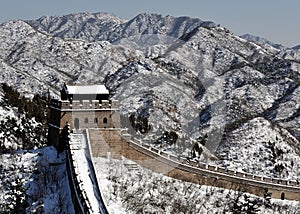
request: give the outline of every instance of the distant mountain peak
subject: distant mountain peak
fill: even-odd
[[[287,49],[287,47],[283,46],[284,45],[274,43],[265,38],[262,38],[262,37],[250,34],[244,34],[240,36],[241,38],[246,39],[246,40],[257,44],[258,45],[265,47],[266,46],[270,46],[277,49],[282,50]]]
[[[299,50],[300,49],[300,45],[296,45],[298,46],[295,46],[291,49],[295,50]]]
[[[129,20],[121,19],[108,13],[99,13],[85,13],[71,14],[63,16],[46,16],[42,17],[37,20],[31,20],[26,22],[39,31],[44,32],[53,36],[64,38],[78,38],[90,41],[95,41],[104,40],[114,42],[125,37],[135,36],[141,34],[161,34],[172,37],[178,38],[198,27],[216,27],[217,25],[210,21],[203,21],[198,18],[192,18],[187,16],[175,17],[169,15],[165,16],[154,13],[142,13]]]
[[[32,21],[37,21],[47,19],[51,19],[66,18],[70,19],[79,18],[85,18],[94,17],[100,19],[106,19],[110,18],[116,20],[120,20],[122,22],[127,21],[125,20],[120,18],[109,13],[105,12],[90,13],[88,12],[84,12],[80,13],[73,13],[61,16],[43,16],[36,20],[29,20]]]

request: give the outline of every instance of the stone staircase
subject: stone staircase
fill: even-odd
[[[126,144],[122,143],[119,143],[122,141],[121,136],[121,134],[119,130],[89,130],[88,132],[90,140],[91,148],[92,153],[93,157],[103,157],[107,156],[108,153],[110,153],[112,157],[117,157],[125,150],[124,145],[126,148]]]
[[[83,134],[71,134],[69,135],[70,139],[70,146],[71,150],[76,150],[85,149],[87,147],[86,142],[84,138],[85,138],[85,135]]]

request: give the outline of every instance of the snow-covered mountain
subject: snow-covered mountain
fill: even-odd
[[[297,45],[292,48],[295,50],[299,50],[300,49],[300,45]]]
[[[247,40],[251,42],[253,42],[259,45],[267,47],[271,47],[270,46],[275,48],[279,50],[283,50],[288,48],[283,46],[284,45],[274,43],[265,38],[264,38],[250,34],[244,34],[240,36],[242,38]]]
[[[169,16],[164,17],[154,14],[141,14],[128,21],[122,20],[108,14],[76,14],[59,17],[43,17],[36,21],[14,21],[2,24],[0,28],[0,53],[2,77],[1,81],[9,83],[25,94],[32,93],[44,93],[49,90],[54,94],[64,82],[87,83],[105,83],[112,92],[114,97],[120,100],[122,113],[127,117],[133,114],[136,120],[148,119],[151,130],[140,137],[155,142],[160,136],[156,133],[174,131],[182,141],[188,142],[187,154],[196,141],[207,133],[208,139],[205,145],[211,152],[219,151],[218,147],[226,143],[229,135],[255,118],[263,118],[279,129],[284,129],[287,133],[282,137],[294,147],[298,147],[299,135],[299,84],[299,64],[296,59],[290,60],[274,54],[274,49],[259,45],[240,38],[228,30],[213,23],[187,17],[176,18]],[[234,139],[234,143],[243,142],[243,137]],[[172,149],[176,152],[177,145],[171,145]],[[252,135],[260,133],[259,128]]]
[[[186,33],[191,31],[196,27],[201,26],[212,27],[216,25],[213,22],[205,21],[195,18],[185,17],[180,17],[176,18],[171,16],[164,17],[158,14],[140,14],[128,21],[123,20],[119,18],[106,13],[97,13],[95,14],[81,13],[79,14],[73,14],[60,17],[43,17],[37,20],[27,21],[26,22],[38,30],[61,38],[75,38],[82,39],[93,42],[94,41],[104,40],[112,42],[125,37],[135,36],[140,33],[145,34],[162,34],[177,38]]]
[[[45,96],[49,90],[52,96],[58,96],[58,91],[64,82],[81,83],[104,83],[111,91],[114,98],[120,100],[122,116],[148,125],[137,129],[137,137],[177,153],[188,155],[197,143],[201,149],[197,158],[239,170],[257,174],[266,174],[270,176],[294,178],[298,176],[300,152],[299,148],[300,134],[300,99],[299,95],[300,85],[300,51],[275,46],[266,42],[262,43],[249,37],[242,38],[215,23],[187,17],[175,17],[152,14],[141,14],[130,20],[123,20],[105,13],[93,14],[84,13],[68,15],[61,17],[45,17],[31,21],[12,21],[0,25],[0,82],[9,84],[24,95],[33,97],[37,92]]]
[[[271,50],[273,51],[273,53],[285,59],[292,60],[292,61],[295,60],[299,62],[300,57],[300,53],[299,48],[300,50],[300,45],[299,45],[292,47],[286,47],[280,44],[277,44],[270,41],[264,38],[257,36],[256,36],[249,34],[243,34],[245,35],[241,35],[240,37],[247,40],[247,41],[252,42],[258,45]]]
[[[297,45],[293,47],[286,47],[283,45],[271,42],[271,41],[265,38],[259,37],[261,36],[257,36],[250,34],[244,34],[240,36],[241,38],[245,39],[250,42],[253,42],[261,46],[269,48],[270,46],[275,48],[276,49],[283,51],[288,50],[286,49],[298,50],[300,49],[300,45]]]

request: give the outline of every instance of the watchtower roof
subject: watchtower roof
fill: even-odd
[[[66,90],[67,94],[71,94],[76,95],[76,94],[80,95],[85,94],[85,95],[90,94],[103,94],[108,95],[109,93],[108,89],[104,86],[106,85],[65,85],[64,88]]]

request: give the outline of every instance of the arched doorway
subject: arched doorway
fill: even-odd
[[[108,122],[106,117],[104,118],[103,119],[103,123],[106,124],[108,123],[106,122]]]
[[[80,119],[76,118],[74,120],[74,127],[75,129],[79,129],[79,120]]]

